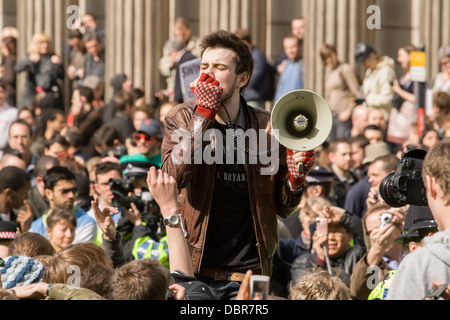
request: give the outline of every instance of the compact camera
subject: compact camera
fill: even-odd
[[[391,213],[383,213],[381,216],[381,223],[380,227],[381,229],[385,228],[388,224],[392,223],[392,219],[393,217]]]
[[[428,205],[425,186],[422,177],[422,169],[423,161],[427,153],[425,150],[415,149],[409,151],[403,155],[396,172],[390,174],[380,183],[380,195],[387,204],[392,207],[397,208],[407,205],[407,204],[422,207],[427,207]]]

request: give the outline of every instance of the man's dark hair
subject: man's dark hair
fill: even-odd
[[[346,144],[351,146],[350,141],[349,143],[348,139],[343,138],[339,138],[332,142],[329,147],[329,152],[332,153],[337,151],[337,147],[341,144]]]
[[[57,134],[50,140],[45,143],[45,148],[49,149],[53,144],[59,144],[66,148],[66,149],[70,147],[70,145],[69,143],[64,136]]]
[[[56,185],[59,181],[76,181],[76,178],[74,174],[70,170],[65,167],[57,166],[47,171],[43,178],[44,184],[45,189],[52,190],[53,190]]]
[[[83,38],[83,34],[78,30],[72,30],[69,32],[68,39],[78,39],[82,40]]]
[[[123,172],[119,164],[112,162],[101,162],[95,166],[95,173],[96,179],[98,175],[105,174],[111,171],[115,171],[119,172],[122,177]]]
[[[395,171],[396,171],[397,168],[400,161],[397,157],[398,156],[391,154],[387,154],[389,155],[382,156],[375,159],[374,162],[376,162],[380,161],[383,163],[383,167],[384,171],[389,173]]]
[[[369,141],[364,135],[360,134],[361,135],[354,136],[350,138],[350,142],[351,144],[356,143],[360,148],[365,149],[365,147],[369,145],[370,143]]]
[[[322,188],[322,192],[321,196],[325,198],[329,197],[330,194],[332,189],[333,183],[332,181],[328,182],[306,182],[305,185],[305,190],[310,186],[319,186]]]
[[[7,167],[3,168],[0,172],[0,193],[9,188],[15,191],[17,191],[24,187],[26,183],[31,181],[30,177],[27,172],[19,168],[10,166],[12,167]]]
[[[23,156],[19,150],[15,149],[8,148],[4,151],[3,156],[8,155],[14,156],[19,158],[23,160]]]
[[[63,117],[65,116],[64,112],[60,109],[52,108],[49,108],[42,110],[41,116],[37,118],[37,124],[36,135],[43,138],[47,129],[47,122],[50,121],[54,121],[56,120],[58,115],[62,115]]]
[[[77,127],[73,126],[74,127],[70,127],[66,132],[64,136],[69,144],[70,145],[76,148],[80,148],[82,145],[82,134],[81,130]]]
[[[123,143],[120,133],[113,127],[109,125],[103,125],[99,130],[94,133],[93,140],[94,146],[99,147],[103,145],[103,144],[107,146],[108,147],[113,147],[115,143],[115,139],[121,142],[119,143]]]
[[[29,131],[30,137],[32,136],[32,132],[33,132],[31,125],[29,123],[22,119],[17,119],[10,125],[9,134],[10,136],[11,128],[14,126],[18,124],[23,125],[27,127]]]
[[[249,74],[249,80],[253,73],[254,66],[254,62],[252,54],[247,46],[239,37],[232,33],[224,30],[218,30],[220,31],[213,32],[203,38],[200,44],[200,48],[202,49],[202,56],[207,49],[212,48],[222,48],[232,50],[236,54],[235,58],[236,68],[235,72],[238,76],[246,72]],[[247,85],[241,88],[241,93],[248,86],[248,82]]]
[[[52,167],[60,166],[59,165],[60,163],[58,159],[51,156],[43,155],[41,156],[40,156],[35,165],[34,170],[34,175],[37,177],[43,177],[48,170],[47,169],[48,165],[52,165]]]
[[[367,130],[372,130],[379,131],[383,133],[384,133],[382,128],[380,126],[376,125],[369,125],[365,127],[363,131],[363,133],[364,135]]]
[[[85,97],[88,103],[90,104],[93,102],[94,98],[94,92],[91,88],[84,86],[80,86],[76,89],[79,90],[80,96]]]

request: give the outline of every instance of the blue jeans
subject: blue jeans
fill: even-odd
[[[236,297],[240,288],[241,283],[237,282],[229,281],[216,281],[212,279],[196,274],[196,278],[211,287],[214,291],[216,295],[219,300],[235,300]]]

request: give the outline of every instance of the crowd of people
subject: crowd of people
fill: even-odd
[[[249,30],[214,31],[201,39],[193,36],[187,19],[176,19],[173,38],[167,41],[158,69],[167,80],[167,89],[151,94],[134,87],[128,75],[120,74],[105,80],[105,33],[97,27],[94,15],[82,16],[79,28],[70,32],[65,51],[70,65],[52,51],[51,39],[44,34],[34,35],[26,57],[16,58],[17,30],[6,28],[2,34],[2,61],[0,87],[0,299],[103,300],[249,300],[251,275],[270,275],[270,299],[299,300],[362,300],[450,298],[448,257],[449,202],[448,198],[450,145],[450,46],[443,46],[438,53],[442,69],[433,82],[433,105],[420,128],[410,67],[410,53],[417,50],[412,44],[399,48],[397,60],[404,73],[397,78],[394,59],[383,55],[368,43],[359,43],[355,51],[356,69],[349,63],[340,61],[334,44],[324,44],[319,53],[326,71],[324,97],[333,113],[333,128],[327,141],[315,150],[304,152],[273,146],[271,122],[266,106],[292,91],[304,89],[303,76],[309,71],[302,61],[305,19],[296,17],[292,22],[292,32],[283,39],[284,54],[273,64],[253,43]],[[404,204],[398,208],[387,203],[385,177],[396,171],[410,150],[423,150],[424,154],[419,183],[410,191],[426,193],[426,207]],[[257,163],[251,162],[253,146],[239,144],[238,132],[260,129],[276,158],[278,171],[263,176],[262,144],[256,147]],[[195,100],[186,102],[180,84],[180,64],[201,58],[199,78],[190,85]],[[71,105],[68,113],[64,106],[62,83],[70,80]],[[110,101],[104,101],[104,89],[109,80],[115,91]],[[214,155],[215,163],[196,162],[198,153]],[[17,89],[16,74],[27,72],[25,87]],[[325,234],[318,226],[317,218],[325,218]],[[444,285],[438,296],[430,296],[432,290]],[[212,144],[199,145],[199,135]],[[363,78],[358,77],[359,68],[366,71]],[[230,149],[229,132],[233,133]]]

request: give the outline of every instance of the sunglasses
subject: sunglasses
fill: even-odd
[[[77,188],[72,188],[70,189],[63,189],[59,192],[61,192],[61,194],[65,195],[70,193],[72,192],[75,196],[78,192]]]
[[[142,142],[140,141],[144,140],[144,142],[149,143],[153,141],[154,139],[154,137],[146,135],[147,134],[140,133],[136,133],[134,136],[134,140],[137,142]]]

